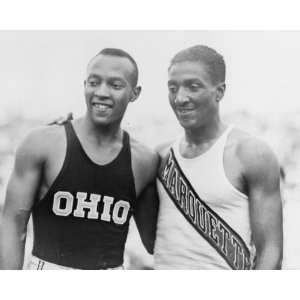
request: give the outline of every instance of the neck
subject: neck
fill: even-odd
[[[87,117],[86,117],[82,119],[82,129],[87,136],[92,139],[99,144],[105,144],[113,142],[119,139],[122,139],[122,130],[120,127],[120,122],[112,124],[106,125],[98,124],[92,121]]]
[[[211,121],[199,127],[190,129],[185,129],[185,136],[187,143],[192,144],[200,145],[208,142],[214,140],[222,134],[226,127],[226,126],[220,119],[219,115],[217,115],[216,118],[209,120]]]

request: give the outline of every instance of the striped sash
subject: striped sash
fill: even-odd
[[[164,188],[175,205],[186,219],[194,228],[222,257],[233,270],[245,270],[253,268],[250,256],[250,252],[244,241],[236,231],[232,228],[215,212],[201,199],[192,186],[181,169],[176,159],[172,147],[167,159],[163,164],[158,177]]]

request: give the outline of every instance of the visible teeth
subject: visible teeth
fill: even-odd
[[[186,113],[191,111],[191,109],[179,109],[179,112],[182,113]]]
[[[110,107],[107,105],[96,103],[94,105],[96,108],[103,109]]]

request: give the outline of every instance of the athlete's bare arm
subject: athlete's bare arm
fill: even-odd
[[[154,151],[151,150],[132,139],[131,138],[131,143],[133,158],[133,167],[135,178],[135,183],[137,195],[137,204],[134,213],[134,218],[143,243],[147,251],[151,254],[153,253],[156,229],[158,208],[158,199],[155,181],[156,177],[159,160],[158,154]]]
[[[158,208],[159,205],[155,180],[148,184],[139,197],[135,211],[134,216],[135,221],[144,246],[148,252],[148,253],[153,254],[155,238],[156,236],[156,231]]]
[[[158,174],[161,170],[161,167],[164,166],[165,162],[165,161],[168,157],[169,152],[172,145],[174,144],[175,140],[173,139],[174,140],[170,140],[161,144],[156,147],[156,150],[159,156],[159,163]]]
[[[242,163],[242,173],[245,181],[250,203],[250,219],[253,236],[257,252],[256,269],[279,269],[281,266],[283,242],[282,215],[282,211],[280,191],[280,174],[279,165],[275,156],[266,144],[252,137],[247,137],[239,144],[237,153]]]
[[[139,163],[142,167],[142,172],[147,175],[150,181],[146,186],[142,192],[138,199],[137,209],[134,217],[142,240],[145,247],[150,254],[153,254],[154,246],[156,235],[157,222],[159,206],[159,200],[157,190],[156,180],[161,159],[167,151],[168,147],[171,143],[169,142],[159,146],[153,151],[140,146],[139,149],[140,157],[140,161]],[[147,158],[145,161],[145,156]]]
[[[34,199],[40,179],[43,162],[43,156],[41,152],[41,140],[40,133],[34,132],[27,137],[17,150],[14,167],[13,171],[8,184],[6,197],[0,230],[0,269],[21,269],[23,265],[24,253],[24,249],[26,238],[27,225]]]

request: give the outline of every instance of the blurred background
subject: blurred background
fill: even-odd
[[[282,168],[282,189],[284,225],[284,250],[283,269],[300,269],[300,236],[298,232],[300,225],[300,102],[298,95],[300,60],[300,32],[268,31],[79,31],[0,31],[0,207],[4,203],[6,185],[13,166],[14,155],[16,148],[27,133],[33,128],[46,124],[59,116],[63,116],[72,111],[75,117],[85,114],[85,103],[83,95],[83,84],[87,62],[104,47],[113,47],[125,49],[136,59],[140,72],[139,83],[142,87],[142,94],[136,102],[130,104],[123,122],[123,127],[139,140],[154,148],[163,141],[170,140],[182,133],[168,104],[167,91],[167,69],[171,58],[181,49],[198,44],[203,44],[214,48],[224,56],[227,68],[227,88],[221,108],[224,119],[267,141],[276,154]],[[128,269],[145,268],[153,268],[153,258],[144,251],[134,224],[132,222],[126,247],[125,264]],[[26,260],[30,251],[32,240],[32,229],[29,225]]]

